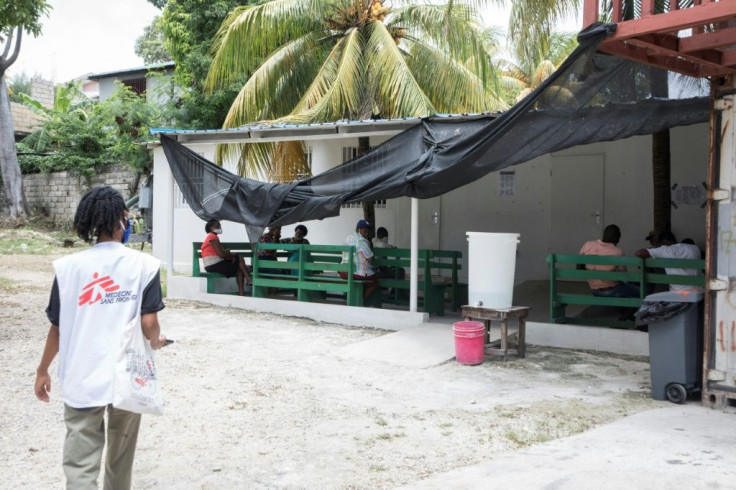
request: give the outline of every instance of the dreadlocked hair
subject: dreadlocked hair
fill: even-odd
[[[93,188],[83,196],[78,206],[73,223],[73,228],[80,238],[88,242],[103,233],[112,237],[114,230],[118,228],[121,217],[127,209],[123,198],[119,192],[110,186]]]

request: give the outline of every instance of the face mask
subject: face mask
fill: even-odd
[[[220,228],[219,228],[211,230],[214,231],[212,232],[218,235],[222,234],[222,229]]]
[[[122,243],[125,244],[128,242],[130,234],[131,234],[131,224],[129,219],[126,219],[126,225],[124,225],[122,221],[119,222],[121,226],[124,230],[124,234],[122,238]]]

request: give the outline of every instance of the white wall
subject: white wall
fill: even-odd
[[[124,75],[108,78],[103,78],[99,80],[99,100],[103,101],[109,98],[115,93],[117,86],[116,82],[121,81],[141,78],[145,76],[146,80],[146,94],[150,101],[160,103],[166,101],[169,97],[165,87],[163,90],[159,88],[162,84],[167,84],[169,81],[161,76],[170,77],[173,75],[173,70],[167,69],[164,76],[164,72],[158,71],[153,75],[142,74],[138,73],[130,75]]]
[[[521,237],[517,256],[516,281],[548,278],[546,256],[550,253],[577,253],[578,245],[572,250],[552,250],[553,234],[576,232],[579,223],[563,221],[565,229],[551,229],[551,203],[553,186],[562,186],[562,191],[574,196],[578,188],[587,184],[581,181],[553,182],[551,176],[553,162],[564,162],[567,157],[586,155],[602,155],[604,160],[603,205],[603,225],[614,223],[620,226],[623,234],[620,245],[628,255],[648,245],[644,239],[652,225],[651,136],[639,136],[615,142],[606,142],[580,146],[553,155],[546,155],[514,167],[516,183],[514,196],[500,196],[500,173],[493,173],[475,182],[437,198],[420,202],[420,228],[432,227],[431,212],[439,209],[439,248],[463,251],[462,279],[467,280],[467,231],[520,233]],[[705,181],[708,150],[708,126],[701,125],[672,129],[671,145],[672,161],[672,182],[692,186]],[[175,210],[175,270],[189,273],[191,265],[191,242],[203,240],[203,223],[185,206]],[[309,229],[308,237],[312,243],[340,244],[362,216],[362,208],[343,208],[338,217],[304,223]],[[391,242],[400,247],[410,247],[410,198],[389,200],[387,207],[376,209],[376,226],[384,226],[389,230]],[[167,184],[168,167],[161,150],[155,151],[154,230],[154,255],[165,261],[159,230],[166,230]],[[697,205],[682,205],[672,210],[673,230],[679,239],[690,237],[703,249],[705,241],[705,210]],[[345,138],[326,141],[311,141],[314,172],[318,173],[341,162],[343,146],[357,146],[357,138]],[[247,241],[243,225],[224,222],[224,241]],[[193,149],[212,160],[214,146],[199,145]],[[282,237],[293,236],[293,225],[282,229]],[[420,239],[419,248],[428,247]],[[371,144],[378,144],[378,138],[372,138]],[[600,238],[592,235],[580,240]]]

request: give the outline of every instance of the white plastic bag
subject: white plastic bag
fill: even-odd
[[[163,414],[163,401],[155,361],[155,352],[150,345],[150,343],[144,336],[141,328],[140,315],[136,315],[136,320],[132,321],[125,327],[121,348],[115,368],[115,381],[113,403],[114,407],[136,413],[159,415]]]

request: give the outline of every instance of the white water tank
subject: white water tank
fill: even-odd
[[[472,306],[481,306],[489,308],[507,308],[512,306],[512,301],[516,259],[516,252],[520,235],[511,233],[500,233],[466,232],[468,243],[468,268],[469,272],[468,289],[468,304]]]

